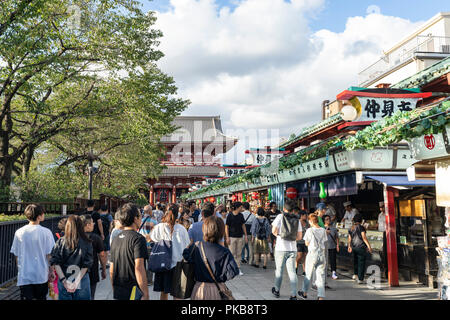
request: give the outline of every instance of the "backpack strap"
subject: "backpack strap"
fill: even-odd
[[[204,264],[206,267],[216,286],[220,294],[221,290],[212,271],[206,257],[203,246],[203,242],[200,242],[201,253],[203,260]]]
[[[149,217],[148,215],[144,220],[139,228],[138,232],[140,232],[143,227],[147,221]]]

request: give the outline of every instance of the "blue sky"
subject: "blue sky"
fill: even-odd
[[[450,1],[440,0],[378,0],[325,0],[325,4],[321,11],[315,13],[309,20],[309,25],[313,32],[322,29],[327,29],[334,32],[340,32],[344,31],[346,22],[348,17],[357,16],[366,16],[369,6],[377,6],[382,14],[386,15],[399,17],[413,21],[422,21],[432,17],[438,12],[450,11]],[[170,5],[170,0],[140,0],[145,11],[152,10],[163,12],[167,11]],[[215,0],[219,7],[227,6],[233,9],[237,0]]]

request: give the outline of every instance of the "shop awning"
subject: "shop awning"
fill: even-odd
[[[388,186],[403,186],[408,187],[408,186],[412,187],[429,186],[435,186],[435,180],[426,180],[424,179],[412,181],[408,181],[408,177],[405,175],[399,175],[395,176],[393,175],[385,176],[381,175],[379,176],[366,176],[366,178],[369,178],[374,180],[379,181],[387,185]]]

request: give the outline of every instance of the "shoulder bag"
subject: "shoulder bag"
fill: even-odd
[[[225,289],[221,289],[217,282],[208,262],[205,254],[203,246],[203,242],[200,242],[201,252],[203,260],[204,263],[217,288],[218,289],[221,300],[235,300],[232,294],[231,290],[229,290],[227,286],[224,284]]]

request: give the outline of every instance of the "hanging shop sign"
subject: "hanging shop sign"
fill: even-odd
[[[417,161],[446,157],[450,155],[450,145],[449,141],[450,131],[450,125],[447,125],[445,131],[441,133],[435,134],[431,134],[425,135],[411,139],[409,143],[413,156]]]
[[[221,167],[225,173],[225,178],[229,178],[242,173],[248,170],[248,169],[244,168],[247,166],[242,166],[238,165],[234,166],[235,165],[224,165]]]
[[[378,89],[363,89],[360,91],[356,91],[346,90],[337,95],[337,99],[345,102],[344,104],[351,106],[355,109],[354,116],[352,119],[345,119],[349,121],[374,121],[383,119],[383,118],[392,116],[396,111],[411,111],[416,108],[417,102],[421,99],[432,96],[432,92],[419,93],[406,90],[401,90],[385,89],[381,91]]]
[[[273,148],[268,147],[264,148],[252,148],[248,150],[245,151],[246,154],[250,154],[252,158],[251,157],[251,161],[252,165],[260,166],[271,162],[282,157],[282,156],[288,152],[283,149],[284,148]]]
[[[290,199],[295,199],[297,196],[297,191],[294,187],[290,187],[286,189],[286,196]]]

